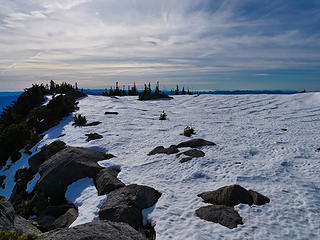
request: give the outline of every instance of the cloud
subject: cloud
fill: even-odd
[[[24,80],[51,78],[72,81],[78,79],[89,79],[94,87],[103,87],[106,81],[113,82],[117,77],[129,81],[140,77],[144,80],[156,78],[160,80],[169,81],[170,77],[183,79],[192,76],[207,76],[223,73],[231,73],[237,71],[246,71],[261,72],[280,69],[319,69],[320,55],[319,30],[305,30],[317,24],[320,18],[319,6],[315,6],[297,11],[295,4],[261,1],[257,5],[253,0],[204,1],[186,0],[182,1],[128,0],[50,0],[14,1],[4,0],[5,9],[0,10],[0,52],[0,71],[1,79],[14,76]],[[293,23],[292,17],[305,16],[311,14],[313,18],[304,18],[298,23]]]

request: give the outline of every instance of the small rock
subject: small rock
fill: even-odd
[[[98,191],[98,196],[104,195],[109,193],[114,190],[125,186],[125,184],[120,181],[117,177],[118,172],[114,170],[104,169],[102,169],[97,175],[95,179],[95,184]]]
[[[318,148],[317,151],[320,152],[320,148]]]
[[[116,112],[108,111],[103,114],[107,115],[117,115],[120,113]]]
[[[195,212],[198,217],[207,221],[212,221],[210,222],[218,223],[230,229],[236,228],[238,224],[243,224],[241,216],[239,214],[233,207],[220,205],[211,205],[209,206],[205,206],[198,209]]]
[[[235,164],[241,164],[241,162],[235,162]]]
[[[231,186],[226,186],[218,189],[214,191],[205,192],[198,195],[198,197],[200,197],[205,201],[203,202],[219,205],[234,206],[239,204],[240,203],[251,205],[253,204],[253,201],[251,196],[248,191],[244,188],[238,185],[229,185]]]
[[[287,129],[285,128],[280,129],[283,131],[287,131]]]
[[[94,140],[103,138],[103,136],[97,133],[91,133],[89,134],[85,134],[88,138],[87,137],[87,142]]]
[[[96,126],[102,123],[103,122],[98,121],[94,121],[94,122],[89,123],[84,126]]]
[[[252,190],[248,190],[248,191],[251,196],[253,200],[253,203],[256,205],[263,205],[270,202],[270,199],[267,197],[257,192]]]
[[[184,163],[189,161],[192,160],[192,157],[184,157],[186,158],[182,158],[180,161],[180,163]]]
[[[197,158],[206,156],[205,155],[205,153],[203,151],[195,149],[190,149],[192,150],[188,150],[184,152],[182,152],[177,154],[176,157],[180,157],[182,154],[193,158],[193,157]]]
[[[215,143],[208,141],[207,141],[203,139],[194,139],[184,142],[181,143],[177,145],[177,148],[181,148],[186,147],[196,148],[204,146],[212,146],[216,145]]]
[[[175,145],[172,145],[168,148],[164,148],[163,146],[159,146],[154,149],[150,152],[148,154],[149,156],[157,154],[174,154],[179,152],[179,151]]]

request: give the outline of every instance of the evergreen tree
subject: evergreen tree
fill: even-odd
[[[182,91],[182,95],[185,95],[186,93],[184,87],[183,87]]]
[[[179,89],[178,85],[176,86],[175,95],[179,95]]]

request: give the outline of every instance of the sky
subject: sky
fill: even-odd
[[[20,90],[30,86],[34,83],[47,83],[52,79],[58,82],[66,81],[72,83],[77,82],[81,88],[108,88],[117,81],[122,86],[132,85],[134,81],[138,86],[150,82],[154,85],[158,80],[162,89],[169,90],[177,84],[199,90],[233,90],[237,89],[294,90],[320,90],[320,0],[140,0],[1,0],[0,9],[0,91],[9,91]]]

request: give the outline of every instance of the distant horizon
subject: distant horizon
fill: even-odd
[[[76,82],[84,88],[101,88],[108,87],[117,81],[126,86],[134,82],[139,86],[146,82],[158,81],[168,89],[175,84],[195,89],[235,90],[239,89],[270,90],[297,90],[320,91],[320,1],[316,0],[267,1],[237,0],[186,0],[182,1],[130,0],[114,1],[92,0],[45,0],[41,1],[3,0],[0,12],[0,87],[1,91],[13,91],[52,79],[58,82]]]

